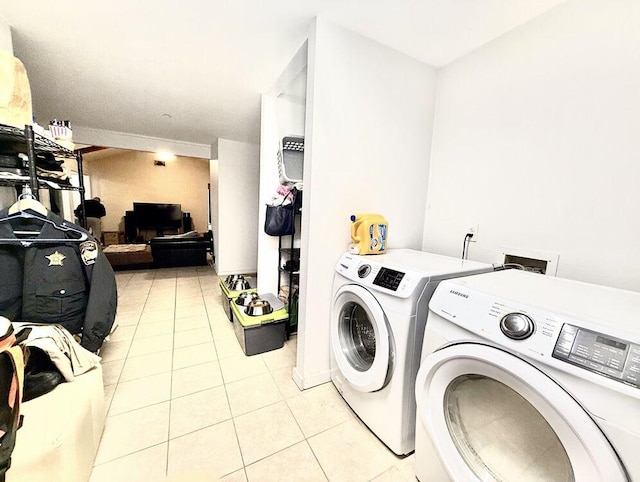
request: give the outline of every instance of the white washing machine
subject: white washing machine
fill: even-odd
[[[415,386],[417,406],[416,444],[416,475],[420,481],[547,481],[610,482],[640,480],[640,294],[514,270],[507,270],[442,282],[431,299],[420,367]]]
[[[420,353],[429,300],[437,284],[443,279],[493,270],[491,265],[406,249],[396,249],[381,255],[371,256],[343,255],[337,265],[334,280],[330,325],[332,361],[331,375],[333,382],[346,401],[363,422],[396,454],[406,454],[413,451],[415,423],[414,383],[420,360]]]

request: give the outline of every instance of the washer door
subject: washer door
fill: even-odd
[[[383,310],[374,296],[363,287],[356,285],[346,285],[339,289],[334,298],[331,316],[331,346],[337,366],[349,384],[355,389],[362,392],[371,392],[379,390],[385,386],[391,373],[393,352],[389,326]]]
[[[463,343],[446,347],[433,353],[424,359],[418,373],[416,383],[417,419],[418,429],[426,429],[438,450],[441,461],[452,479],[458,481],[599,481],[620,482],[628,480],[620,460],[604,435],[585,410],[553,380],[532,365],[513,355],[494,347],[476,344]]]

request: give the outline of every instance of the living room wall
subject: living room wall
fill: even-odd
[[[124,231],[123,218],[125,211],[132,209],[133,202],[180,203],[183,211],[192,213],[193,229],[202,232],[208,229],[208,200],[209,160],[181,156],[172,161],[166,161],[164,166],[153,165],[156,159],[155,153],[114,149],[109,149],[108,152],[99,151],[85,155],[83,165],[85,174],[90,175],[92,195],[100,197],[107,213],[102,222],[102,231]]]

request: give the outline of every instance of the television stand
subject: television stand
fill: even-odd
[[[207,253],[212,243],[210,238],[206,235],[185,236],[180,235],[176,236],[157,237],[150,240],[150,246],[152,251],[153,265],[156,268],[160,268],[207,265]]]

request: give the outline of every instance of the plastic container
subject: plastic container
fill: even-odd
[[[280,185],[291,185],[302,181],[303,175],[304,153],[304,137],[289,136],[282,139],[278,155],[278,168]]]
[[[382,215],[378,214],[357,214],[351,216],[352,225],[351,230],[352,243],[349,249],[351,253],[363,255],[374,254],[382,254],[386,252],[387,246],[387,237],[388,223]]]
[[[248,356],[254,355],[281,348],[284,344],[286,333],[286,323],[288,316],[285,307],[265,315],[257,316],[252,316],[248,315],[244,312],[244,308],[231,302],[231,310],[233,314],[234,322],[234,331],[244,353]]]

